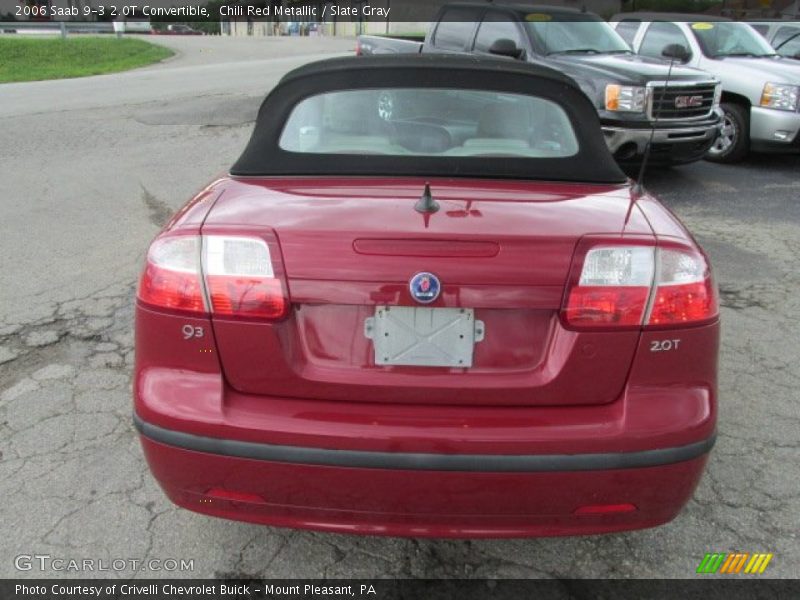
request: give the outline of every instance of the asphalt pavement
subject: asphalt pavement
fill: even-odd
[[[128,566],[112,574],[122,576],[371,577],[692,577],[705,552],[772,552],[775,556],[763,577],[800,577],[797,517],[800,512],[800,417],[798,408],[800,315],[800,157],[757,156],[736,167],[704,163],[650,172],[647,185],[687,224],[710,254],[722,293],[723,338],[720,369],[721,404],[718,442],[695,497],[674,523],[652,530],[594,537],[491,541],[442,541],[375,538],[293,531],[218,520],[177,509],[166,500],[147,470],[131,420],[132,309],[134,285],[147,244],[173,211],[216,174],[226,170],[246,144],[260,100],[286,71],[307,61],[353,50],[354,40],[315,38],[159,38],[179,53],[162,64],[127,73],[72,80],[0,85],[0,162],[3,166],[0,248],[0,506],[0,577],[108,576],[108,572],[18,571],[17,556],[48,555],[54,558],[193,560],[192,571],[142,571]]]

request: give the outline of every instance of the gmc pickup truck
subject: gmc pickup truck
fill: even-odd
[[[719,105],[721,88],[716,78],[702,71],[675,63],[672,69],[669,84],[665,85],[669,67],[665,59],[636,56],[628,45],[609,25],[596,15],[564,8],[486,4],[451,3],[441,8],[423,41],[407,38],[359,35],[356,53],[362,55],[404,53],[469,53],[498,56],[548,66],[570,76],[588,97],[598,111],[606,142],[619,164],[632,167],[640,163],[652,131],[650,161],[661,164],[684,164],[702,159],[717,138],[721,124]],[[392,120],[402,113],[401,97],[387,93],[379,98],[378,112],[384,120]]]
[[[724,163],[740,162],[751,152],[782,153],[793,154],[800,153],[800,62],[780,55],[749,24],[703,15],[699,21],[697,15],[666,13],[630,13],[617,15],[612,20],[618,31],[624,32],[638,55],[646,56],[665,44],[676,44],[686,48],[685,64],[710,72],[720,79],[722,87],[721,110],[723,114],[721,133],[708,152],[707,160]]]

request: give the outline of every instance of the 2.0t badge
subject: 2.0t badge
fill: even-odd
[[[409,286],[411,296],[420,303],[425,304],[431,303],[437,299],[441,290],[441,284],[438,278],[430,272],[421,272],[416,274],[411,278]]]

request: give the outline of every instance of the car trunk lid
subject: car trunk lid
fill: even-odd
[[[292,305],[290,317],[277,323],[255,323],[214,318],[214,332],[228,384],[242,392],[348,401],[499,405],[594,404],[612,401],[622,391],[638,339],[637,331],[575,332],[564,329],[558,314],[576,242],[585,234],[650,235],[650,229],[638,210],[630,211],[630,193],[626,186],[466,180],[430,180],[430,186],[439,211],[422,214],[414,208],[427,182],[415,179],[335,178],[256,178],[231,181],[207,218],[203,231],[233,230],[252,234],[272,230],[278,237]],[[405,319],[433,321],[446,314],[423,309],[409,292],[409,280],[419,272],[433,273],[441,283],[441,294],[430,307],[454,309],[453,319],[470,318],[482,328],[471,349],[471,366],[421,366],[417,364],[382,364],[368,327],[382,310],[404,306]]]

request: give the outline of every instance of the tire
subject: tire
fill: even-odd
[[[740,104],[728,103],[723,103],[719,106],[723,112],[723,125],[719,136],[712,145],[705,156],[706,160],[721,163],[733,163],[741,161],[748,154],[750,145],[749,124],[749,110]]]

